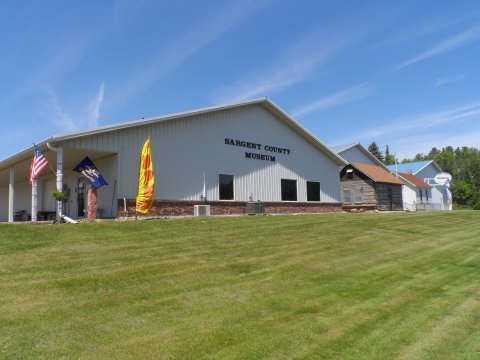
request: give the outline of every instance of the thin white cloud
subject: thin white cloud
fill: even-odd
[[[411,65],[441,54],[452,50],[460,48],[480,39],[480,26],[474,26],[463,32],[459,34],[448,38],[431,48],[426,50],[409,60],[403,63],[395,69],[398,70]]]
[[[93,100],[88,106],[88,110],[90,114],[89,121],[89,126],[90,128],[94,128],[98,127],[98,121],[100,117],[100,110],[104,99],[105,87],[105,83],[106,82],[102,81],[98,90],[97,94]]]
[[[381,47],[393,45],[413,40],[433,34],[459,24],[468,20],[477,18],[480,13],[480,11],[470,11],[454,17],[450,13],[445,17],[436,17],[429,19],[422,18],[420,23],[406,28],[404,21],[396,32],[384,31],[389,37],[376,43],[374,43],[368,47],[373,49]]]
[[[70,115],[68,111],[61,105],[58,94],[50,87],[44,87],[44,92],[45,96],[41,111],[43,117],[54,124],[59,131],[66,132],[74,131],[84,127],[94,128],[98,126],[98,122],[100,115],[100,110],[103,103],[105,91],[105,83],[102,81],[97,92],[92,100],[87,105],[83,105],[75,111],[75,116]],[[80,125],[85,124],[85,126]]]
[[[268,96],[285,90],[290,87],[314,77],[316,72],[322,66],[333,60],[340,52],[345,50],[350,44],[354,42],[359,35],[357,34],[345,37],[314,33],[306,36],[298,41],[292,46],[286,49],[284,53],[277,56],[280,60],[269,69],[263,69],[246,77],[240,79],[229,85],[220,87],[213,91],[211,98],[214,103],[223,103]]]
[[[428,129],[434,127],[455,124],[457,125],[464,122],[479,119],[480,117],[480,102],[469,104],[450,109],[425,114],[413,117],[411,119],[404,121],[392,121],[387,125],[370,131],[370,135],[374,136],[382,136],[386,134],[395,133],[409,132]]]
[[[370,96],[373,92],[372,86],[368,84],[361,84],[349,88],[326,97],[317,100],[303,107],[293,111],[292,115],[295,117],[299,117],[303,115],[342,105],[348,103]]]
[[[460,81],[466,78],[467,75],[464,74],[462,75],[447,77],[438,78],[432,86],[433,87],[437,87],[441,86],[455,82]]]
[[[288,88],[295,84],[299,83],[306,79],[322,61],[320,56],[304,56],[306,57],[296,59],[290,63],[286,63],[274,68],[265,76],[261,78],[253,76],[245,80],[240,80],[230,85],[216,89],[211,96],[214,103],[222,103],[240,101],[264,96],[279,92]]]
[[[207,16],[201,17],[197,24],[192,24],[189,31],[174,39],[170,48],[163,48],[158,52],[148,56],[148,61],[136,67],[133,74],[124,79],[124,85],[116,86],[116,88],[121,90],[111,95],[111,103],[116,104],[126,103],[129,99],[156,82],[165,74],[179,66],[196,53],[213,42],[234,26],[247,18],[252,14],[267,4],[270,0],[254,1],[256,0],[246,0],[239,2],[230,2],[226,5],[216,7],[214,12]]]
[[[438,132],[416,136],[411,136],[407,138],[396,138],[389,142],[390,150],[394,149],[396,152],[397,158],[401,159],[408,158],[412,158],[417,154],[421,153],[426,154],[434,147],[440,149],[448,146],[457,147],[463,147],[463,146],[480,148],[480,130],[473,131],[469,130],[455,135],[456,136],[445,136],[445,133]]]
[[[381,138],[400,138],[409,139],[420,133],[426,134],[434,128],[440,129],[441,126],[445,130],[450,126],[452,129],[463,123],[470,121],[480,121],[480,101],[472,103],[466,104],[448,109],[438,111],[391,120],[384,122],[388,125],[378,126],[357,134],[353,137],[346,139],[341,139],[334,142],[339,143],[348,143],[357,142],[361,140],[371,141]]]
[[[74,119],[70,117],[60,104],[58,96],[54,90],[48,87],[45,90],[47,96],[43,108],[44,116],[50,121],[59,129],[62,131],[73,131],[77,129]]]

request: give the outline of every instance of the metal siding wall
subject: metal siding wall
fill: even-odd
[[[159,199],[198,200],[203,190],[203,171],[206,175],[207,195],[208,200],[218,200],[218,173],[234,174],[235,178],[235,200],[247,201],[251,192],[255,200],[270,201],[281,201],[280,178],[297,179],[298,201],[306,201],[306,181],[319,181],[321,185],[321,202],[340,202],[340,188],[338,166],[280,120],[259,105],[250,106],[215,112],[139,127],[135,127],[104,134],[100,134],[88,137],[82,141],[74,140],[64,142],[64,146],[78,148],[118,152],[117,176],[118,180],[118,198],[135,198],[137,191],[139,158],[142,146],[147,137],[151,136],[156,186],[155,198]],[[290,155],[286,155],[228,145],[224,143],[225,137],[291,149]],[[249,159],[245,158],[245,151],[276,156],[276,162]],[[124,172],[121,168],[124,161]]]
[[[417,193],[416,188],[409,184],[404,184],[406,185],[402,185],[402,196],[404,204],[406,204],[408,209],[413,208],[413,204],[416,203],[417,197]]]
[[[366,164],[378,166],[378,164],[373,161],[363,153],[355,147],[354,148],[348,149],[344,151],[339,153],[339,155],[349,162],[358,162]]]
[[[445,202],[444,197],[446,197],[446,195],[444,195],[443,190],[441,186],[433,186],[431,190],[431,197],[432,197],[430,201],[432,203],[438,203],[440,204]],[[424,169],[415,175],[423,181],[426,178],[434,178],[439,172],[430,164]]]
[[[14,212],[22,210],[26,210],[29,214],[31,211],[31,186],[29,182],[15,182],[14,197]],[[8,221],[8,186],[0,188],[0,221]]]

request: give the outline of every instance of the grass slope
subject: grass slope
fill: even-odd
[[[479,359],[480,353],[480,212],[439,212],[408,214],[344,214],[194,219],[51,226],[0,225],[0,358],[28,358],[41,359],[64,358],[101,359],[109,358],[208,359],[307,359],[330,358],[355,359]]]

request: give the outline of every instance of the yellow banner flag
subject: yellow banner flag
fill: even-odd
[[[137,213],[148,214],[153,204],[154,194],[154,176],[150,142],[150,138],[148,138],[144,144],[142,150],[140,162],[140,168],[138,190],[138,195],[136,199],[136,209]]]

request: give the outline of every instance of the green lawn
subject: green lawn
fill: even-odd
[[[164,220],[67,225],[0,225],[0,358],[163,359],[480,359],[480,212],[463,211],[446,213],[340,214]]]

